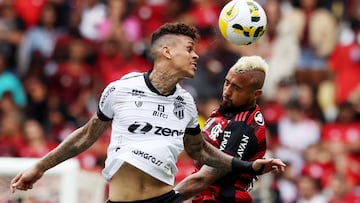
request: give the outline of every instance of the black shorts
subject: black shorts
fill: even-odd
[[[179,193],[175,193],[175,191],[173,190],[160,196],[144,200],[135,201],[129,202],[116,202],[108,200],[107,201],[106,203],[182,203]]]

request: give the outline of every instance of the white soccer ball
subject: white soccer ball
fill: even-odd
[[[265,12],[261,5],[254,0],[232,0],[223,7],[219,16],[219,28],[222,35],[225,39],[232,43],[239,45],[248,45],[258,40],[264,33],[266,29],[267,21],[266,13]]]

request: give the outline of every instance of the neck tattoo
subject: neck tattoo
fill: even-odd
[[[163,95],[167,95],[171,93],[175,87],[178,81],[174,78],[176,77],[172,77],[168,74],[166,73],[162,73],[160,74],[152,74],[152,76],[150,80],[152,85]]]

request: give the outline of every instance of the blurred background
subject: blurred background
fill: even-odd
[[[131,71],[147,71],[152,63],[148,48],[151,33],[165,22],[186,22],[199,28],[201,36],[196,52],[200,55],[198,71],[194,79],[185,80],[181,83],[194,97],[198,105],[199,119],[201,125],[214,108],[218,105],[226,72],[241,55],[260,55],[269,63],[270,69],[265,83],[263,96],[259,101],[267,123],[268,149],[267,156],[280,158],[287,163],[286,172],[277,175],[267,174],[255,183],[251,193],[255,202],[280,202],[287,203],[304,202],[360,203],[360,0],[258,0],[267,13],[268,26],[264,36],[254,44],[246,46],[237,46],[224,41],[217,28],[218,18],[221,8],[229,1],[221,0],[0,0],[0,157],[25,158],[37,158],[43,156],[63,140],[71,131],[85,123],[96,110],[101,91],[108,83]],[[100,175],[106,155],[106,148],[109,141],[110,128],[91,148],[77,157],[82,172]],[[177,182],[192,172],[192,161],[183,153],[179,158],[179,171],[176,177]],[[43,203],[57,202],[39,198],[26,198],[0,195],[0,203],[31,202]],[[7,192],[10,179],[2,179],[0,192]]]

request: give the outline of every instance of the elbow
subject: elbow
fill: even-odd
[[[195,147],[193,148],[185,148],[185,150],[187,153],[191,158],[200,162],[203,163],[203,159],[202,161],[203,157],[202,152],[203,149],[200,147]]]

